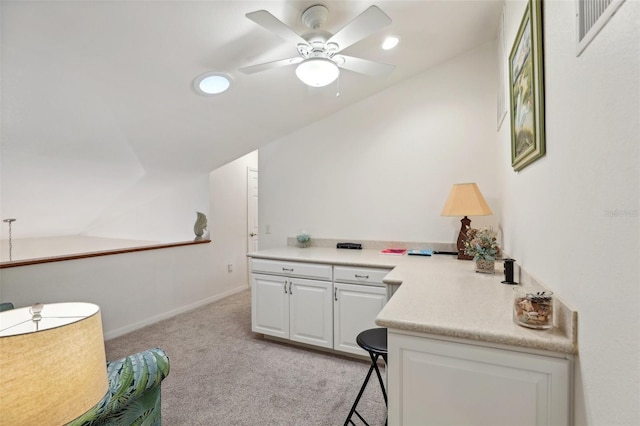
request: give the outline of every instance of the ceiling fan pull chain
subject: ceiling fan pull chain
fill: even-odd
[[[337,80],[336,97],[339,97],[340,95],[340,75],[338,75]]]

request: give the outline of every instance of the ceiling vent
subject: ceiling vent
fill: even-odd
[[[577,40],[577,56],[579,56],[600,31],[614,14],[625,0],[576,0],[577,12],[576,10],[578,35]]]

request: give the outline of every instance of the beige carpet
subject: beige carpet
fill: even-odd
[[[314,425],[343,425],[347,415],[368,370],[368,363],[336,355],[269,341],[251,332],[250,317],[250,292],[247,290],[225,299],[106,342],[107,358],[113,359],[152,347],[161,347],[169,354],[171,371],[162,386],[162,413],[164,426],[269,425],[309,426]],[[359,411],[371,425],[384,425],[386,410],[378,383],[372,379],[359,405]]]

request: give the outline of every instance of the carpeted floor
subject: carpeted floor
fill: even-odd
[[[343,425],[347,415],[368,370],[368,363],[336,355],[269,341],[251,332],[250,294],[247,290],[220,301],[174,317],[106,342],[107,359],[113,359],[156,346],[164,349],[170,357],[171,372],[162,385],[162,413],[164,426],[271,425],[309,426],[314,425]],[[385,423],[386,409],[378,383],[372,379],[359,405],[359,411],[371,425],[381,425]]]

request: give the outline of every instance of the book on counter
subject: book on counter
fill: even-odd
[[[433,253],[433,251],[431,250],[417,249],[410,249],[412,250],[408,250],[407,253],[408,255],[427,256],[431,256]]]
[[[380,254],[389,255],[403,255],[407,253],[407,249],[395,248],[387,248],[380,251]]]

